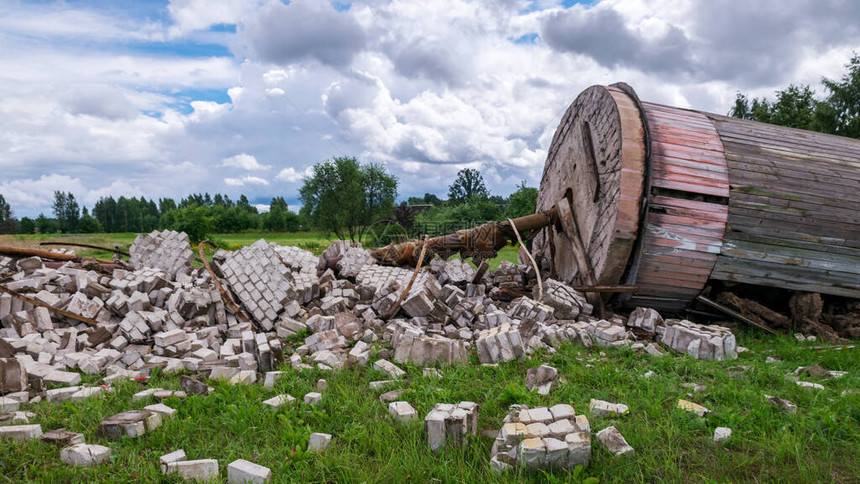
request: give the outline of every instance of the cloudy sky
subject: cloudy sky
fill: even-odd
[[[359,0],[351,1],[297,0],[4,1],[0,2],[0,190],[19,217],[48,213],[54,190],[70,191],[88,207],[104,196],[182,197],[193,192],[245,193],[254,203],[265,203],[274,195],[284,196],[293,208],[298,206],[297,191],[309,166],[334,156],[353,155],[366,162],[382,162],[400,179],[400,198],[431,192],[444,196],[455,173],[463,167],[480,168],[492,193],[508,195],[522,179],[536,186],[560,113],[588,85],[627,81],[644,100],[725,113],[738,90],[761,96],[794,82],[818,86],[821,76],[839,77],[852,51],[860,51],[860,2],[849,0],[700,0],[605,0],[597,2],[502,0]]]

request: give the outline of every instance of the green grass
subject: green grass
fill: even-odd
[[[137,439],[104,440],[96,434],[99,421],[111,415],[155,402],[131,402],[131,395],[145,387],[139,383],[121,382],[111,394],[76,403],[29,405],[45,431],[61,427],[86,434],[86,441],[112,447],[110,464],[92,469],[73,469],[59,461],[59,450],[39,442],[0,442],[0,482],[178,482],[161,476],[157,457],[182,447],[189,459],[218,458],[222,476],[226,476],[226,465],[239,457],[271,468],[276,482],[575,482],[591,476],[603,482],[783,482],[857,482],[860,472],[860,395],[839,396],[842,390],[860,388],[860,369],[856,349],[820,352],[783,336],[754,339],[755,334],[740,333],[739,341],[753,350],[734,362],[701,362],[679,355],[655,357],[625,349],[604,349],[567,345],[554,355],[538,355],[527,360],[488,367],[473,364],[442,368],[445,377],[440,381],[421,378],[421,368],[404,364],[403,399],[413,404],[422,419],[435,403],[468,400],[480,403],[480,429],[499,429],[509,404],[549,405],[568,402],[590,417],[593,432],[614,424],[635,449],[635,457],[616,459],[594,439],[591,465],[578,474],[561,472],[494,474],[489,467],[490,437],[475,437],[465,449],[449,448],[434,456],[424,442],[420,420],[403,425],[393,422],[368,382],[386,378],[370,368],[329,372],[315,370],[297,372],[284,365],[287,374],[271,389],[213,383],[217,391],[208,397],[194,396],[165,402],[179,413],[157,430]],[[824,384],[826,391],[804,390],[783,377],[797,368],[815,363],[850,374],[838,380],[806,379]],[[526,370],[546,362],[559,369],[560,380],[548,397],[527,391],[524,384]],[[318,408],[299,403],[276,410],[264,408],[261,401],[284,392],[299,398],[314,389],[317,378],[327,378],[329,385]],[[613,418],[592,418],[587,409],[591,397],[628,404],[630,415]],[[332,447],[317,456],[304,452],[311,431],[333,434]],[[714,412],[702,419],[674,408],[679,397],[703,404]],[[770,406],[762,397],[766,393],[787,398],[799,406],[794,416]],[[178,390],[179,378],[156,372],[148,385]],[[716,426],[730,426],[735,432],[728,444],[714,444],[711,437]],[[706,392],[687,398],[683,382],[707,384]],[[781,364],[764,364],[768,355],[781,356]],[[650,369],[657,374],[651,379],[641,378]]]

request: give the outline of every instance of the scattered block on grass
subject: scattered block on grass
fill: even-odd
[[[52,444],[62,448],[76,444],[84,443],[84,435],[80,433],[69,432],[63,428],[53,430],[45,433],[41,436],[41,440],[46,443]]]
[[[273,388],[277,380],[286,374],[285,372],[281,371],[270,371],[265,373],[264,382],[264,388]]]
[[[273,408],[277,408],[283,405],[293,403],[297,400],[295,398],[287,394],[282,394],[271,398],[264,401],[262,403],[269,406]]]
[[[158,413],[147,410],[134,410],[120,413],[106,419],[99,424],[99,434],[108,438],[115,439],[123,435],[134,438],[144,435],[147,430],[153,430],[161,424],[161,417]]]
[[[324,379],[320,379],[317,381],[316,388],[317,392],[321,393],[322,392],[326,390],[328,385],[327,381]]]
[[[725,427],[717,427],[714,432],[713,438],[714,442],[719,443],[726,441],[731,438],[732,434],[732,429]]]
[[[587,466],[591,457],[591,436],[586,420],[579,420],[586,423],[584,427],[578,423],[572,406],[560,404],[549,409],[542,407],[530,408],[517,405],[513,406],[496,438],[491,451],[491,463],[496,470],[502,470],[515,466],[534,470],[539,469],[559,468],[570,469],[579,465]],[[535,420],[532,415],[542,418],[548,414],[550,419],[545,422]],[[554,414],[560,418],[552,419]]]
[[[100,464],[109,458],[112,450],[108,447],[92,444],[78,443],[62,449],[60,455],[61,460],[66,463],[74,466],[87,467],[91,467]]]
[[[425,436],[432,452],[436,452],[448,444],[459,447],[466,445],[466,436],[470,434],[473,436],[477,434],[478,406],[475,402],[463,402],[456,404],[436,404],[424,419]]]
[[[320,433],[312,433],[309,439],[308,451],[315,452],[319,452],[326,449],[329,445],[332,437],[330,434]]]
[[[160,403],[159,404],[155,404],[144,407],[144,411],[145,410],[153,412],[160,414],[163,418],[169,418],[173,416],[176,412],[176,410],[164,404]]]
[[[187,396],[186,392],[182,391],[166,390],[160,390],[153,393],[153,395],[157,400],[162,401],[168,398],[174,397],[179,399],[183,399]]]
[[[148,398],[152,396],[156,392],[164,389],[158,388],[148,388],[132,395],[132,402],[143,400]]]
[[[102,394],[106,390],[101,387],[84,387],[69,396],[69,400],[73,402],[81,401],[81,400]]]
[[[797,406],[793,403],[785,399],[769,395],[765,395],[765,399],[770,403],[776,406],[789,413],[793,414],[797,414]]]
[[[198,482],[208,482],[218,477],[218,461],[214,459],[201,459],[203,460],[179,461],[168,463],[165,474],[170,474],[175,473],[184,479],[192,480]]]
[[[589,406],[589,409],[594,417],[595,416],[624,415],[628,413],[629,409],[627,405],[616,403],[611,403],[606,401],[591,399]]]
[[[322,398],[321,394],[317,392],[310,392],[305,395],[303,399],[304,403],[312,405],[316,405],[320,403]]]
[[[407,373],[389,361],[384,359],[376,360],[373,365],[373,369],[387,374],[390,378],[397,379],[402,377]]]
[[[167,474],[169,464],[177,462],[182,462],[187,460],[187,457],[183,449],[179,449],[175,451],[161,456],[159,460],[160,465],[163,473]]]
[[[823,385],[811,382],[801,381],[796,381],[795,383],[802,388],[820,390],[824,390],[825,388]]]
[[[536,389],[540,395],[548,395],[557,377],[558,373],[555,368],[547,365],[542,365],[537,368],[532,368],[527,371],[526,380],[526,385],[529,390],[532,391]]]
[[[186,394],[203,395],[207,395],[215,390],[215,389],[193,378],[183,375],[180,379],[180,387]]]
[[[7,412],[14,412],[18,411],[20,405],[20,401],[10,398],[4,397],[0,397],[0,412],[4,413]]]
[[[261,484],[271,481],[272,474],[270,469],[243,459],[239,459],[229,464],[227,468],[228,476],[228,481],[232,484],[242,484],[246,483],[255,484]]]
[[[26,411],[15,411],[7,413],[0,414],[0,426],[21,425],[30,424],[30,419],[35,418],[36,415],[34,413]]]
[[[83,388],[79,386],[71,386],[73,387],[68,387],[52,389],[46,391],[46,399],[48,402],[55,403],[63,402],[68,400],[76,393]]]
[[[42,437],[42,432],[41,425],[37,424],[33,425],[16,425],[0,427],[0,438],[6,438],[20,441],[36,439]]]
[[[379,397],[380,401],[384,403],[387,403],[398,400],[405,391],[404,389],[396,389],[388,392],[384,393]]]
[[[623,436],[614,426],[610,426],[596,433],[597,438],[611,453],[617,457],[634,454],[634,450],[627,442]]]
[[[406,401],[396,401],[390,403],[388,407],[389,412],[395,420],[400,421],[412,420],[417,419],[418,415],[416,410]]]
[[[711,411],[703,406],[699,404],[685,400],[679,399],[677,403],[677,407],[686,411],[694,413],[702,418],[704,416]]]

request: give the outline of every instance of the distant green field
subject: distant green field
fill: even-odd
[[[297,232],[293,233],[275,232],[262,232],[256,232],[221,234],[212,234],[210,238],[215,241],[229,245],[231,249],[237,249],[249,245],[262,238],[269,242],[274,242],[281,245],[295,245],[306,249],[318,254],[335,240],[330,235],[323,232]],[[29,247],[38,247],[41,242],[64,242],[83,243],[107,247],[113,247],[117,246],[122,250],[127,251],[137,234],[133,233],[113,233],[109,234],[76,234],[70,235],[48,234],[26,235],[0,235],[0,245],[7,245]],[[517,263],[517,250],[513,247],[503,247],[496,258],[490,260],[490,270],[497,269],[502,259]],[[90,249],[72,247],[78,255],[106,259],[111,259],[111,253]]]

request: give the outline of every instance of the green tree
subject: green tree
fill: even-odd
[[[34,221],[28,217],[22,217],[20,221],[18,231],[22,234],[33,234],[35,231],[36,225]]]
[[[829,93],[822,106],[816,114],[817,120],[824,131],[843,136],[855,138],[860,138],[860,55],[855,53],[846,65],[847,73],[842,76],[841,80],[837,81],[824,78],[822,82]]]
[[[0,194],[0,234],[12,234],[18,231],[17,223],[10,205],[6,201],[2,194]]]
[[[56,219],[52,219],[48,218],[41,212],[35,221],[35,226],[38,233],[45,234],[51,234],[59,232],[59,225]]]
[[[504,215],[507,218],[515,218],[528,215],[535,213],[538,194],[538,189],[533,187],[527,187],[524,180],[523,180],[516,191],[509,197],[507,206]]]
[[[263,227],[264,229],[274,231],[282,231],[286,230],[287,220],[288,206],[283,197],[273,197],[270,203],[270,208],[268,213],[264,214]]]
[[[78,221],[80,217],[80,208],[73,194],[59,191],[55,191],[54,196],[53,211],[58,223],[59,230],[64,233],[76,232]]]
[[[80,220],[78,222],[78,228],[79,232],[84,233],[98,233],[103,232],[103,228],[97,219],[91,216],[88,212],[87,208],[84,206]]]
[[[212,233],[214,226],[212,220],[207,214],[206,207],[199,207],[191,206],[176,211],[176,215],[175,220],[170,228],[177,231],[184,232],[188,235],[192,243],[197,243],[206,238],[208,234]]]
[[[488,198],[489,194],[480,171],[467,168],[459,171],[454,182],[449,187],[449,191],[448,202],[453,205],[465,203],[474,198]]]
[[[382,165],[374,164],[362,165],[353,157],[337,157],[314,165],[311,176],[306,178],[299,192],[302,203],[302,216],[318,227],[333,233],[339,238],[361,241],[366,229],[375,221],[390,214],[397,192],[397,178],[389,174]]]

